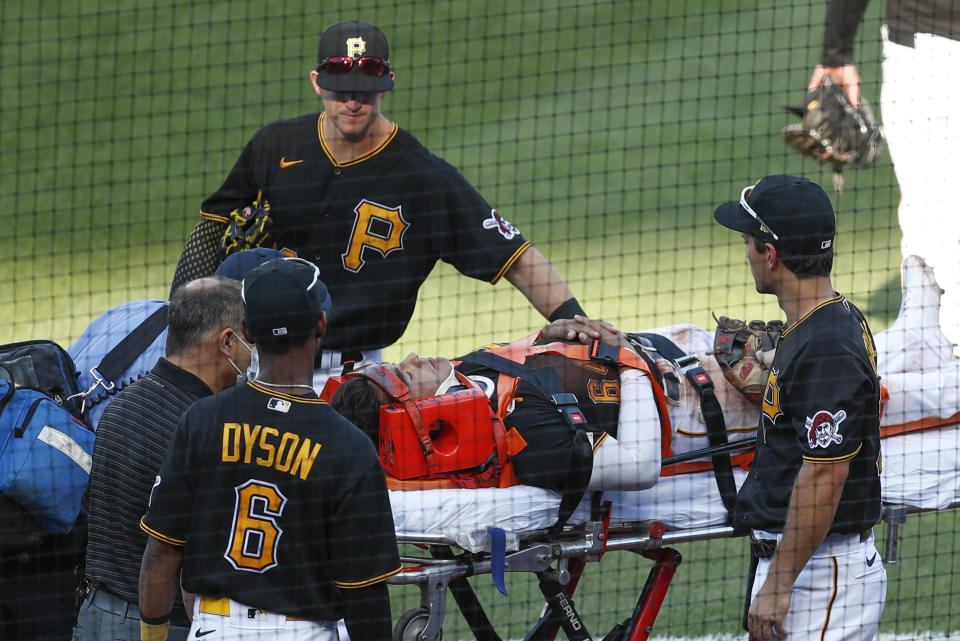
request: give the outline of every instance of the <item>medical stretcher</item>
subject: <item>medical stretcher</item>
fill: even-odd
[[[505,572],[535,573],[546,604],[525,637],[525,641],[550,640],[562,629],[569,640],[594,639],[640,641],[647,639],[682,556],[671,545],[740,535],[730,525],[712,471],[664,476],[654,488],[630,492],[609,491],[591,501],[588,494],[563,530],[553,528],[561,499],[555,492],[526,486],[461,490],[390,491],[398,541],[422,547],[424,556],[403,556],[404,571],[387,582],[393,585],[416,585],[420,590],[420,606],[400,615],[393,636],[398,641],[435,641],[441,638],[449,591],[477,641],[496,641],[500,639],[466,578],[489,574],[500,590]],[[895,415],[884,421],[882,488],[884,506],[882,519],[887,525],[885,563],[896,563],[899,528],[909,514],[960,507],[960,411],[945,417],[918,417]],[[643,555],[654,562],[631,615],[600,636],[591,635],[575,607],[573,595],[586,564],[600,561],[605,554],[622,551]],[[704,450],[663,461],[666,465],[709,453]],[[749,472],[735,467],[734,476],[738,488]],[[742,449],[750,444],[742,440],[729,447]]]
[[[698,407],[684,405],[682,411],[671,410],[673,457],[663,459],[666,470],[654,487],[640,491],[605,491],[598,497],[587,495],[562,529],[556,527],[561,496],[548,490],[526,486],[390,491],[397,541],[422,547],[424,555],[402,557],[405,571],[387,580],[390,585],[416,585],[420,590],[420,607],[401,614],[394,631],[396,641],[435,641],[441,638],[449,591],[478,641],[495,641],[500,639],[466,578],[489,574],[502,593],[505,572],[535,573],[546,604],[524,641],[551,640],[561,628],[573,640],[639,641],[647,639],[682,556],[671,545],[744,535],[733,528],[710,462],[717,448],[706,448],[706,428],[697,430]],[[883,521],[887,524],[885,563],[896,563],[899,528],[909,514],[960,507],[960,361],[944,357],[923,360],[933,352],[919,348],[911,332],[890,332],[879,342],[885,347],[879,358],[884,397],[881,425]],[[609,553],[629,551],[654,561],[631,615],[597,638],[589,632],[571,600],[584,567]],[[732,390],[724,398],[718,388],[731,456],[742,458],[754,433],[750,426],[756,424],[757,409]],[[648,331],[670,338],[684,353],[704,356],[712,347],[711,333],[692,325],[676,325]],[[734,466],[731,473],[737,489],[745,481],[748,469]]]

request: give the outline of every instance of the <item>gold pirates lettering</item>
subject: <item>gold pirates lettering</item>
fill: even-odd
[[[270,468],[293,475],[305,480],[309,474],[322,445],[292,432],[280,432],[274,427],[234,423],[224,423],[222,433],[222,462],[238,462]]]
[[[778,380],[779,370],[772,369],[769,375],[764,392],[762,406],[762,414],[769,419],[771,424],[775,424],[777,418],[782,415],[780,404]],[[763,424],[764,430],[767,424]]]
[[[356,217],[346,252],[342,256],[343,266],[348,270],[355,273],[360,271],[364,265],[363,255],[364,249],[371,249],[386,257],[390,252],[403,248],[402,242],[403,236],[410,224],[402,218],[401,207],[391,208],[363,199],[355,209]],[[377,227],[385,228],[378,231]]]

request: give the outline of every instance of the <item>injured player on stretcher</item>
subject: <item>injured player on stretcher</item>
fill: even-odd
[[[444,460],[444,452],[470,449],[448,441],[465,438],[464,405],[445,401],[474,387],[482,390],[491,413],[502,420],[512,471],[478,486],[522,484],[557,490],[637,490],[652,487],[660,476],[662,456],[707,448],[707,429],[697,389],[674,360],[662,358],[670,351],[658,337],[666,338],[684,354],[695,356],[712,381],[725,419],[727,438],[732,441],[754,437],[759,408],[725,379],[712,354],[714,333],[690,324],[658,328],[639,335],[623,333],[600,321],[563,321],[538,334],[506,345],[489,346],[458,359],[422,358],[413,353],[397,365],[371,366],[381,371],[375,377],[359,372],[332,380],[325,391],[327,398],[336,390],[331,404],[378,442],[387,473],[402,479],[439,478],[442,472],[484,463],[484,457],[472,462],[454,455]],[[876,336],[880,379],[889,395],[881,424],[894,429],[922,418],[949,419],[960,413],[960,364],[937,324],[941,290],[921,259],[906,258],[903,271],[903,299],[896,323]],[[423,459],[426,443],[415,440],[407,452],[398,452],[399,440],[383,436],[391,425],[409,431],[409,411],[422,410],[435,454],[433,464],[411,467],[410,458]],[[575,344],[561,339],[599,340],[609,348]],[[437,427],[447,422],[458,426],[462,429],[454,434]],[[485,457],[491,450],[480,448],[474,456]],[[688,371],[697,364],[680,358]],[[761,354],[760,363],[772,361],[772,355]],[[410,393],[405,404],[398,389]]]

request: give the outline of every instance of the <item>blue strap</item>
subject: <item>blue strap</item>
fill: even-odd
[[[495,586],[502,595],[508,595],[505,585],[504,577],[505,569],[506,541],[505,531],[501,528],[490,526],[488,529],[490,537],[491,571],[492,578]]]

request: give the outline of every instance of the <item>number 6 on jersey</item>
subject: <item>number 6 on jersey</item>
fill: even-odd
[[[235,569],[263,573],[277,565],[277,546],[283,532],[275,520],[281,516],[287,500],[274,484],[251,479],[245,483],[235,488],[236,496],[236,503],[231,536],[224,556]]]

